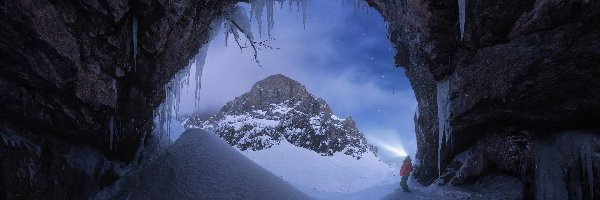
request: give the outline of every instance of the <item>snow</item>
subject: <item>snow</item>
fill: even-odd
[[[459,17],[460,35],[460,39],[462,42],[463,38],[464,31],[465,17],[465,0],[458,0],[458,11]]]
[[[344,121],[347,119],[343,119],[337,116],[332,114],[331,117],[331,119],[338,121]]]
[[[244,155],[261,166],[299,188],[307,194],[330,193],[348,194],[358,192],[365,189],[376,186],[380,186],[397,182],[399,178],[395,176],[397,170],[382,161],[372,153],[366,153],[358,160],[350,155],[346,155],[341,152],[337,152],[332,156],[322,156],[318,153],[292,144],[285,140],[282,140],[279,145],[275,145],[270,148],[257,151],[248,150],[240,152]]]
[[[0,131],[0,137],[8,147],[9,146],[21,148],[24,148],[29,151],[34,152],[39,158],[41,151],[41,150],[40,146],[35,144],[27,139],[20,136],[15,132],[11,130],[4,130]]]
[[[437,83],[437,101],[438,123],[438,172],[440,176],[442,171],[441,168],[442,141],[447,145],[451,138],[451,128],[449,122],[450,101],[449,97],[450,82],[450,78],[447,78]],[[445,142],[443,140],[445,136]]]
[[[295,106],[292,108],[288,107],[286,104],[287,100],[286,102],[279,104],[271,104],[272,108],[273,106],[272,111],[274,113],[278,113],[282,115],[284,115],[288,113],[289,111],[294,110]]]
[[[314,117],[310,117],[309,122],[311,126],[312,127],[313,127],[316,133],[321,135],[325,133],[324,132],[322,129],[321,122],[322,120],[320,116],[312,116]]]
[[[455,156],[453,160],[459,161],[461,164],[461,165],[460,169],[456,171],[457,176],[462,173],[464,173],[464,169],[466,168],[468,160],[470,156],[472,149],[472,147]]]
[[[223,127],[227,126],[232,127],[237,131],[239,130],[246,125],[253,125],[253,131],[258,132],[259,132],[268,127],[274,127],[278,126],[280,122],[277,120],[272,120],[261,118],[256,118],[252,116],[248,115],[226,115],[223,120],[219,121],[219,127]]]
[[[187,129],[177,141],[159,156],[142,167],[130,177],[131,182],[123,185],[128,187],[127,191],[120,199],[246,199],[309,199],[309,197],[299,191],[289,184],[248,159],[215,135],[214,133],[199,129]]]

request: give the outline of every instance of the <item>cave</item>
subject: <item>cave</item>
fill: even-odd
[[[462,0],[454,1],[406,0],[367,0],[366,4],[379,12],[387,23],[389,39],[396,49],[395,66],[403,67],[417,99],[418,111],[415,120],[415,135],[418,143],[416,168],[412,176],[422,185],[442,184],[463,185],[500,175],[516,178],[523,186],[523,199],[543,198],[593,199],[600,196],[600,135],[600,100],[600,47],[600,3],[595,1],[542,0],[479,2]],[[179,71],[189,65],[210,38],[214,20],[226,16],[238,1],[150,1],[144,0],[122,1],[103,0],[76,2],[58,0],[44,1],[0,1],[0,42],[0,92],[0,135],[4,141],[0,145],[0,195],[4,199],[84,199],[118,180],[120,164],[141,162],[144,158],[136,154],[141,146],[151,146],[158,135],[153,133],[155,110],[168,96],[164,88]]]

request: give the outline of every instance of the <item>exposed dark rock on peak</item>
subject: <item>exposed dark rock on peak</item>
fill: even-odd
[[[209,119],[202,122],[199,117],[193,116],[183,119],[185,127],[201,127],[213,131],[230,144],[242,150],[258,150],[269,148],[283,140],[287,141],[294,145],[315,151],[324,155],[332,155],[339,152],[359,158],[365,153],[377,153],[376,147],[368,144],[363,134],[359,132],[351,117],[342,119],[333,114],[325,101],[310,94],[302,84],[283,75],[277,74],[268,77],[255,83],[250,91],[229,102]]]

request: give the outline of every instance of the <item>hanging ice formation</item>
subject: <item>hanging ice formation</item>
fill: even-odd
[[[171,119],[175,119],[179,114],[182,91],[190,86],[191,71],[191,67],[195,65],[195,70],[194,79],[195,83],[194,104],[196,109],[200,100],[201,78],[204,65],[207,54],[208,47],[210,42],[219,31],[219,27],[222,21],[221,19],[212,22],[211,27],[211,33],[209,37],[209,41],[200,48],[197,54],[188,61],[188,65],[176,73],[174,77],[164,87],[165,97],[164,102],[160,104],[158,108],[154,112],[155,120],[155,128],[154,132],[158,135],[158,140],[162,142],[170,140],[170,126]]]
[[[463,39],[464,30],[465,20],[465,0],[458,0],[458,11],[459,19],[460,37],[461,42]]]
[[[245,9],[241,6],[235,6],[225,17],[224,27],[225,31],[225,41],[227,46],[228,37],[231,33],[234,37],[234,39],[240,48],[241,49],[246,47],[241,46],[240,41],[240,37],[239,33],[243,34],[247,38],[251,45],[254,45],[254,38],[251,29],[250,20],[247,15]]]
[[[251,6],[250,17],[254,16],[255,19],[258,26],[259,32],[259,36],[262,37],[262,16],[264,8],[266,7],[267,21],[267,27],[268,37],[271,38],[271,32],[274,26],[274,11],[275,1],[279,1],[282,8],[284,0],[251,0]],[[303,21],[303,27],[306,28],[306,20],[307,0],[288,0],[290,10],[291,12],[294,2],[296,5],[299,12],[302,7]]]
[[[563,180],[564,172],[560,164],[560,152],[550,144],[546,144],[538,141],[535,145],[535,180],[534,182],[536,199],[568,199],[567,194],[566,186]]]
[[[136,16],[134,16],[132,22],[132,32],[133,50],[133,55],[134,67],[134,71],[135,71],[137,67],[137,63],[138,45],[137,39],[138,35],[138,20]]]
[[[438,172],[440,176],[442,171],[441,166],[442,143],[446,144],[447,147],[451,138],[451,128],[449,122],[450,101],[449,97],[450,87],[450,81],[451,77],[447,77],[447,78],[437,83],[437,100],[438,122]]]
[[[108,123],[109,142],[109,150],[112,151],[113,149],[113,143],[117,134],[118,134],[116,125],[115,124],[115,119],[113,115],[109,116]]]
[[[353,3],[353,8],[355,16],[357,12],[357,11],[361,11],[363,10],[367,12],[368,12],[369,8],[368,3],[364,0],[354,0]]]
[[[5,145],[10,146],[17,148],[23,148],[34,153],[39,157],[41,152],[41,150],[40,146],[35,144],[29,140],[20,136],[15,132],[11,130],[7,129],[3,129],[5,130],[0,130],[0,137],[3,141]]]
[[[569,199],[567,187],[571,189],[575,196],[570,196],[574,199],[594,199],[594,181],[599,179],[594,172],[594,163],[597,158],[598,154],[596,150],[600,144],[600,137],[598,137],[596,132],[567,131],[545,137],[544,140],[539,140],[534,143],[535,155],[535,174],[534,183],[536,199]],[[584,192],[586,188],[588,193]]]

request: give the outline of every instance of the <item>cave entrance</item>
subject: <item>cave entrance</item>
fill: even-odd
[[[219,23],[212,41],[204,47],[205,59],[195,59],[188,73],[176,75],[174,82],[177,86],[174,95],[178,97],[166,101],[177,101],[176,112],[167,118],[171,141],[175,141],[184,129],[179,123],[190,118],[207,120],[228,102],[252,89],[254,83],[274,74],[282,74],[304,85],[310,93],[325,100],[334,114],[342,118],[352,117],[359,131],[365,135],[368,143],[376,145],[379,150],[379,158],[397,169],[406,155],[410,154],[413,158],[417,149],[415,135],[414,121],[417,105],[413,91],[403,69],[394,65],[395,50],[387,36],[386,22],[378,12],[361,1],[290,1],[286,3],[282,1],[253,1],[253,3],[240,3],[229,12],[241,12],[224,18],[225,25]],[[195,84],[195,74],[201,75],[201,84]],[[241,18],[239,14],[246,15],[248,22]],[[202,69],[201,73],[197,73],[196,69]],[[203,68],[194,66],[203,64]],[[234,24],[227,20],[234,20]]]

